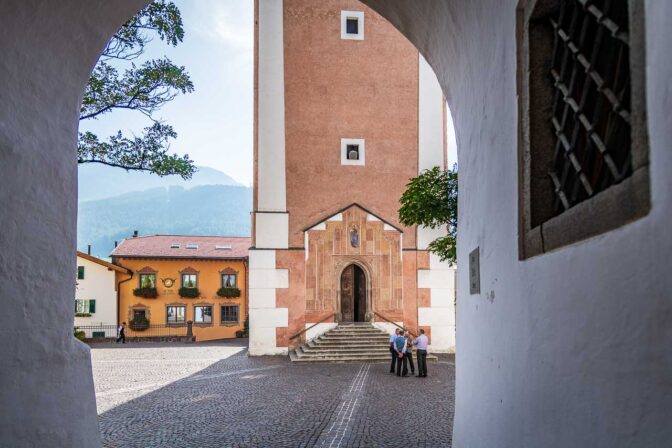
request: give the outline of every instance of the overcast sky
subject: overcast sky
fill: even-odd
[[[179,137],[171,143],[171,151],[180,154],[187,153],[197,164],[216,168],[226,173],[244,185],[252,186],[253,140],[253,1],[247,0],[174,0],[182,14],[185,32],[184,41],[175,48],[168,46],[157,37],[147,47],[147,52],[136,62],[141,63],[146,59],[167,56],[176,64],[185,66],[195,86],[194,93],[179,96],[173,101],[164,106],[155,116],[174,126]],[[151,124],[147,118],[137,112],[118,110],[96,121],[90,120],[82,123],[81,129],[97,132],[101,136],[107,136],[118,130],[136,132]],[[456,162],[453,123],[449,120],[448,130],[449,152],[449,168]]]

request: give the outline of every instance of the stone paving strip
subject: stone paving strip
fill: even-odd
[[[358,400],[361,398],[361,394],[366,382],[371,364],[365,364],[361,366],[348,390],[342,394],[342,401],[331,420],[331,424],[326,432],[319,437],[316,447],[323,447],[336,448],[340,447],[346,434],[356,408]]]

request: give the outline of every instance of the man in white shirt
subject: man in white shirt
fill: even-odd
[[[416,346],[417,351],[416,358],[417,356],[418,369],[418,373],[417,377],[427,377],[427,363],[426,363],[428,344],[428,339],[425,333],[424,329],[420,329],[420,334],[413,344]]]

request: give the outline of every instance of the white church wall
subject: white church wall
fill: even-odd
[[[249,353],[254,356],[265,355],[288,354],[288,347],[277,347],[276,338],[277,327],[288,327],[288,309],[276,307],[276,289],[289,287],[289,273],[287,269],[276,269],[276,255],[275,250],[250,250],[249,255]]]
[[[76,270],[77,184],[76,144],[79,110],[84,88],[97,58],[114,31],[145,4],[143,0],[133,0],[117,3],[68,0],[49,2],[34,0],[5,0],[0,3],[0,157],[0,180],[0,275],[5,280],[0,297],[4,312],[0,315],[2,342],[0,352],[0,446],[30,446],[97,447],[100,442],[89,347],[73,338],[73,324]]]
[[[672,288],[670,272],[672,205],[672,152],[668,146],[672,138],[672,96],[663,93],[672,91],[672,26],[672,2],[645,1],[647,90],[652,209],[646,217],[599,236],[528,260],[518,261],[518,193],[516,59],[516,0],[497,1],[411,2],[380,0],[363,0],[394,23],[418,46],[439,76],[453,114],[459,147],[460,179],[458,258],[458,287],[456,373],[456,405],[453,444],[458,447],[666,446],[672,436],[669,420],[672,398],[661,378],[672,376],[669,292]],[[468,253],[480,246],[481,294],[469,295]]]
[[[257,207],[259,211],[286,211],[285,149],[284,60],[283,18],[283,0],[260,0],[258,5],[258,50],[259,54],[258,63],[258,175],[256,179],[258,200]]]

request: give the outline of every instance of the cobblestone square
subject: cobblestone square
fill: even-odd
[[[438,363],[429,363],[429,378],[399,378],[390,374],[388,364],[293,364],[285,357],[249,358],[244,339],[224,342],[187,344],[167,343],[117,345],[111,344],[94,345],[91,351],[101,433],[104,447],[450,447],[454,402],[454,357],[441,355]]]

